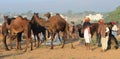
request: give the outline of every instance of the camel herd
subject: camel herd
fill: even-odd
[[[58,13],[56,13],[56,15],[51,16],[51,14],[49,13],[44,14],[44,16],[48,18],[47,20],[38,16],[40,15],[38,13],[34,13],[30,21],[29,19],[28,19],[21,16],[17,16],[16,18],[9,18],[8,16],[4,16],[4,22],[1,27],[0,29],[2,30],[3,40],[2,40],[4,45],[4,49],[7,50],[13,49],[11,48],[14,48],[12,46],[13,40],[16,40],[16,49],[21,49],[22,34],[24,34],[24,36],[26,40],[26,47],[24,51],[27,51],[28,48],[30,43],[31,43],[31,50],[33,50],[33,44],[32,35],[33,35],[35,36],[33,37],[37,37],[37,41],[36,42],[36,38],[35,38],[34,39],[34,44],[35,42],[34,46],[38,48],[40,45],[40,43],[46,42],[47,37],[52,37],[50,38],[51,42],[51,49],[53,49],[54,48],[53,41],[55,37],[55,36],[57,33],[59,38],[60,38],[60,34],[62,34],[62,41],[60,40],[62,44],[61,48],[64,48],[64,46],[66,39],[69,39],[71,44],[71,48],[74,48],[72,42],[73,37],[72,39],[73,34],[72,36],[73,30],[74,30],[80,33],[78,35],[81,37],[83,37],[82,30],[82,25],[80,24],[75,26],[75,29],[72,25],[71,27],[70,24],[64,19],[66,18],[60,17],[62,16]],[[98,23],[92,23],[91,32],[93,37],[93,34],[97,31],[98,25]],[[7,40],[7,36],[9,36],[10,40],[10,49],[9,49],[6,41]],[[40,40],[39,34],[42,33],[44,37],[44,39],[42,40]],[[46,34],[47,33],[49,34]]]
[[[50,13],[45,13],[47,14],[43,15],[49,19],[47,20],[38,16],[40,15],[38,13],[34,13],[33,18],[32,16],[31,20],[30,20],[26,18],[21,17],[23,16],[18,16],[15,18],[9,18],[8,16],[4,16],[4,22],[1,27],[2,27],[2,32],[3,38],[2,42],[3,40],[4,48],[5,50],[9,50],[6,40],[7,40],[7,36],[9,36],[10,40],[10,49],[14,48],[12,46],[13,40],[16,40],[16,49],[21,49],[22,34],[24,34],[24,36],[26,40],[26,46],[25,51],[27,51],[27,47],[28,49],[30,42],[31,44],[31,50],[33,49],[33,41],[31,37],[31,33],[32,34],[35,36],[33,37],[37,37],[37,42],[35,38],[35,43],[34,41],[35,45],[34,46],[39,47],[40,43],[45,42],[46,40],[46,36],[51,36],[50,41],[51,39],[51,49],[53,49],[53,41],[55,37],[55,35],[60,33],[64,36],[62,36],[63,40],[61,42],[63,43],[61,48],[64,48],[64,45],[67,38],[67,36],[72,37],[70,34],[69,25],[67,21],[63,18],[61,17],[59,13],[55,13],[57,14],[53,16],[52,17]],[[44,37],[44,38],[43,42],[41,39],[40,41],[39,33],[42,33]],[[72,49],[73,48],[74,48],[72,43],[72,39],[70,39]],[[47,35],[45,34],[48,33]],[[60,36],[59,37],[60,39]]]

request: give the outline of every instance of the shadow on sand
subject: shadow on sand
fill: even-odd
[[[9,53],[11,54],[7,53],[9,54],[4,54],[4,52],[2,53],[0,53],[0,59],[7,57],[20,55],[25,53],[26,52],[21,52]]]

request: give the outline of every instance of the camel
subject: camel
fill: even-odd
[[[43,15],[48,18],[49,21],[49,18],[53,16],[52,13],[53,12],[49,12]],[[63,36],[63,33],[61,32],[58,33],[58,38],[61,43],[62,43],[60,36],[60,35]],[[48,34],[48,38],[50,35],[49,30],[48,32],[47,30]],[[56,14],[62,16],[58,13],[56,13]],[[57,33],[56,32],[56,34],[57,34]]]
[[[42,33],[44,37],[44,40],[46,40],[46,28],[40,25],[36,22],[34,17],[33,16],[30,22],[32,31],[33,31],[33,33],[35,41],[35,47],[36,45],[36,40],[35,36],[37,36],[38,43],[37,47],[39,47],[40,41],[40,39],[39,34]],[[42,44],[42,39],[41,42]]]
[[[6,39],[9,34],[9,29],[11,22],[12,21],[16,18],[8,18],[8,16],[4,16],[4,23],[2,25],[2,29],[3,41],[4,46],[5,50],[9,51],[7,50],[9,50],[6,42]],[[10,41],[11,41],[11,40],[10,39]]]
[[[26,40],[26,45],[25,52],[26,52],[30,42],[31,42],[31,49],[32,51],[32,46],[31,33],[31,27],[29,23],[31,21],[26,18],[22,18],[21,16],[17,16],[19,17],[15,17],[17,18],[11,22],[10,27],[10,34],[12,38],[14,38],[18,35],[16,34],[23,33],[24,33]],[[21,43],[20,45],[19,41],[17,41],[17,46],[19,46],[20,48]]]
[[[67,22],[61,17],[60,18],[60,14],[59,16],[58,14],[49,18],[50,19],[46,21],[39,17],[38,14],[39,13],[34,13],[35,21],[40,25],[46,27],[46,29],[50,32],[51,38],[51,49],[53,49],[53,40],[55,36],[55,34],[61,32],[59,31],[63,32],[63,43],[61,48],[64,48],[65,41],[68,33],[69,31],[69,26]],[[72,40],[70,40],[71,42],[71,47],[73,48]]]

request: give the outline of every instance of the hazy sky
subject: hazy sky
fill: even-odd
[[[42,12],[52,11],[57,12],[65,12],[69,10],[71,10],[75,12],[90,11],[88,10],[93,11],[104,12],[108,12],[113,10],[118,6],[120,5],[120,0],[0,0],[0,12],[12,12],[10,11],[15,12],[25,12],[29,10],[32,10],[36,12],[36,11],[39,12],[37,11]]]

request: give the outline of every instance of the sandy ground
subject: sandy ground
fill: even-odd
[[[85,46],[82,44],[80,44],[80,40],[73,42],[75,49],[71,49],[70,43],[66,44],[64,48],[63,49],[59,47],[61,47],[61,45],[59,46],[54,46],[54,49],[52,50],[51,51],[50,46],[42,46],[38,48],[35,48],[35,46],[33,51],[30,51],[30,48],[27,52],[23,52],[23,50],[19,50],[13,49],[10,51],[4,51],[2,48],[0,51],[0,59],[120,59],[120,48],[116,50],[116,49],[113,48],[105,52],[101,52],[101,48],[100,47],[92,46],[93,51],[86,50]],[[24,46],[21,47],[24,48]]]

